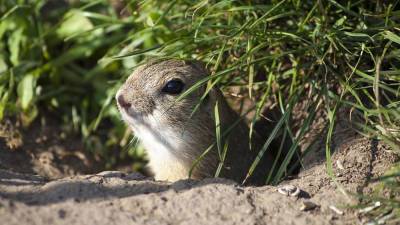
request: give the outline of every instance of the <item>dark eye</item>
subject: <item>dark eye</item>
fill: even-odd
[[[181,93],[184,87],[184,83],[179,79],[174,79],[169,81],[168,81],[166,85],[163,87],[162,92],[170,94],[177,94]]]

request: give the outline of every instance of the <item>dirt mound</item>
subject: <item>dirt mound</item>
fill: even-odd
[[[39,176],[21,174],[0,169],[0,216],[4,224],[300,224],[357,224],[364,219],[356,211],[342,206],[357,203],[357,200],[347,192],[361,193],[370,192],[369,180],[382,174],[397,158],[383,145],[377,141],[346,135],[346,142],[335,143],[335,152],[332,157],[336,184],[327,174],[324,162],[309,163],[295,179],[285,181],[282,185],[295,185],[302,190],[297,196],[289,196],[279,193],[276,187],[269,186],[259,187],[243,187],[224,179],[208,179],[200,181],[184,180],[173,183],[155,181],[137,173],[105,172],[94,175],[75,176],[49,181]],[[311,158],[316,162],[324,148],[318,148],[318,143]],[[301,210],[305,201],[315,204],[307,210]]]

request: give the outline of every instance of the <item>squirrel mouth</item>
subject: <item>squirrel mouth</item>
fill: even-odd
[[[131,108],[124,108],[120,106],[119,107],[118,106],[119,110],[119,111],[123,118],[125,119],[125,117],[133,120],[138,120],[144,116],[141,113],[137,112]]]

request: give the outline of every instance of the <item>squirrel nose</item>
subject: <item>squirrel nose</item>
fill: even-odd
[[[119,95],[117,98],[117,101],[120,106],[124,108],[128,108],[132,105],[124,99],[123,95]]]

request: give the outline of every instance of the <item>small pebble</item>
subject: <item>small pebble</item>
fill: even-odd
[[[342,170],[344,170],[344,167],[341,161],[339,160],[337,160],[336,163],[337,167]]]
[[[287,196],[293,196],[295,197],[299,195],[301,191],[297,186],[291,185],[286,185],[282,186],[277,189],[279,193],[280,193]]]
[[[66,216],[66,211],[62,209],[61,208],[58,212],[58,214],[59,218],[64,219]]]
[[[314,208],[318,207],[318,205],[310,201],[303,201],[301,206],[300,209],[302,211],[306,211],[316,209]]]

